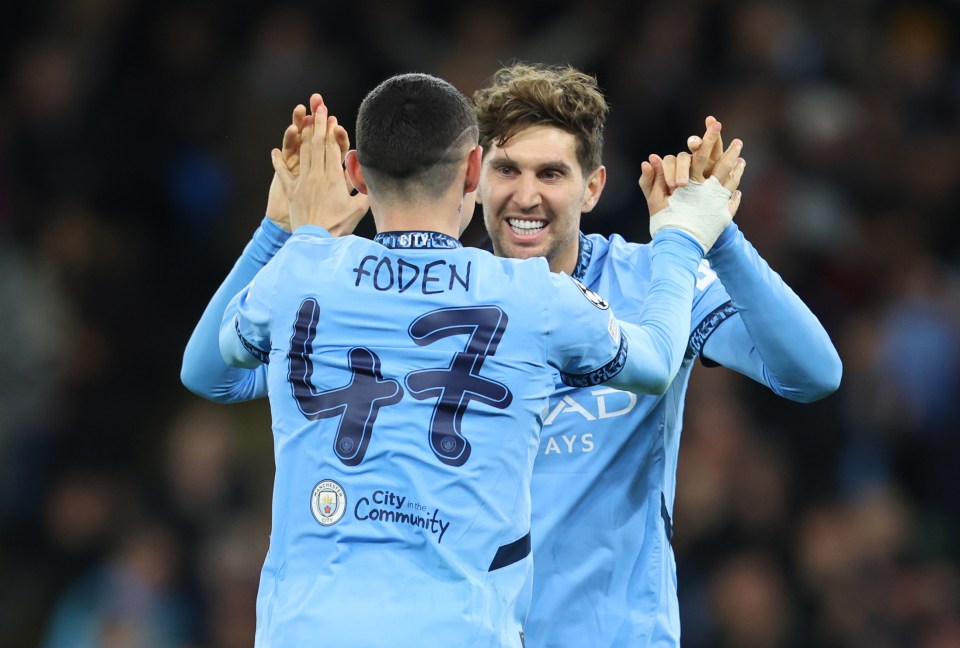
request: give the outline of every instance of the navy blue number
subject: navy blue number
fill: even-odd
[[[440,461],[451,466],[462,466],[470,456],[470,444],[461,433],[462,418],[470,401],[477,401],[499,409],[508,408],[513,396],[504,384],[479,376],[485,357],[494,355],[508,321],[507,315],[500,308],[492,306],[445,308],[422,315],[410,325],[409,334],[418,345],[426,346],[446,337],[465,334],[469,336],[463,352],[457,352],[447,368],[410,371],[405,380],[408,391],[419,400],[437,397],[438,401],[431,420],[429,439],[431,448]]]
[[[406,385],[412,396],[420,400],[437,398],[430,425],[429,441],[432,450],[443,463],[461,467],[470,456],[470,445],[461,432],[462,419],[468,404],[473,400],[500,409],[506,409],[512,401],[512,395],[505,385],[479,375],[486,357],[494,355],[508,321],[507,315],[497,306],[440,309],[420,316],[409,327],[409,335],[421,347],[451,336],[468,335],[465,350],[456,353],[447,368],[416,370],[406,376]],[[334,451],[344,464],[354,466],[362,462],[380,409],[400,401],[404,393],[396,380],[383,378],[379,357],[371,350],[361,347],[350,349],[348,356],[351,378],[345,386],[320,392],[313,385],[313,345],[320,317],[320,307],[315,299],[306,299],[300,306],[294,328],[289,355],[289,379],[298,408],[309,421],[341,416],[334,444]]]
[[[289,378],[295,399],[301,412],[309,420],[342,416],[334,442],[334,451],[343,463],[349,466],[356,466],[363,460],[380,408],[397,403],[402,397],[402,390],[397,380],[383,380],[379,357],[371,350],[358,347],[350,350],[348,358],[351,377],[346,386],[320,392],[312,385],[313,363],[311,358],[320,312],[319,304],[313,299],[307,299],[300,306],[291,341]]]

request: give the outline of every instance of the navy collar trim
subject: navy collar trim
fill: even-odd
[[[463,247],[459,240],[443,233],[432,231],[394,231],[378,233],[374,238],[375,241],[389,248],[426,249],[453,249]]]
[[[585,235],[579,231],[579,249],[577,263],[573,272],[573,278],[583,282],[590,263],[593,251],[593,242]]]

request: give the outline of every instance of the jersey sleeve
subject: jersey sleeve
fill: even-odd
[[[666,390],[680,368],[688,338],[696,272],[703,255],[702,248],[688,235],[672,230],[663,230],[654,236],[651,262],[651,286],[637,325],[615,320],[612,314],[608,314],[603,337],[597,323],[588,319],[582,320],[594,327],[579,330],[584,337],[580,344],[589,346],[589,352],[580,354],[559,367],[563,383],[573,386],[584,386],[606,382],[611,386],[639,393],[661,393]],[[581,320],[569,320],[556,325],[569,336],[577,333],[571,329]],[[576,354],[583,348],[570,339],[561,339]],[[586,288],[578,286],[595,308],[599,308]],[[606,360],[601,364],[596,354],[606,353]],[[584,371],[592,363],[593,369]]]
[[[223,361],[230,366],[249,369],[268,364],[271,347],[270,320],[272,300],[283,257],[282,251],[263,267],[249,284],[230,300],[223,315],[219,335],[219,346]]]
[[[264,367],[253,369],[231,367],[224,362],[219,349],[219,333],[224,311],[233,296],[250,282],[256,274],[277,252],[291,235],[265,217],[235,264],[215,293],[206,307],[185,348],[181,371],[181,380],[186,387],[196,394],[217,402],[235,402],[266,396],[266,371]]]
[[[699,357],[704,365],[710,367],[719,365],[701,353],[706,342],[722,324],[735,316],[737,311],[730,298],[708,260],[704,259],[698,268],[691,319],[691,330],[686,355],[688,359]]]
[[[842,372],[841,360],[826,331],[816,317],[797,295],[762,258],[734,224],[728,227],[708,256],[710,263],[731,298],[726,308],[730,316],[715,316],[716,324],[702,343],[702,356],[746,375],[766,385],[776,394],[800,402],[808,402],[822,398],[837,389]]]
[[[549,276],[552,284],[547,303],[549,341],[548,362],[558,370],[563,383],[572,386],[584,386],[606,381],[622,369],[626,350],[620,331],[619,323],[606,300],[575,279],[565,274],[551,274]]]

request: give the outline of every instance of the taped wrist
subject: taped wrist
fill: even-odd
[[[710,177],[703,184],[692,181],[687,185],[677,188],[668,200],[668,207],[655,214],[650,220],[650,230],[651,236],[662,229],[669,228],[677,229],[692,235],[703,247],[705,252],[709,250],[723,231],[733,221],[727,204],[732,195],[715,177]]]

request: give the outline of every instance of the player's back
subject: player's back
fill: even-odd
[[[518,646],[529,595],[529,483],[543,411],[553,389],[557,351],[550,344],[571,345],[558,339],[556,284],[543,259],[523,261],[497,259],[485,251],[461,248],[453,238],[421,232],[377,236],[386,245],[354,237],[324,239],[305,229],[296,234],[270,264],[262,280],[270,283],[269,385],[276,453],[273,529],[258,600],[258,647],[322,642],[333,646]],[[584,336],[581,351],[590,368],[609,361],[611,341]]]

